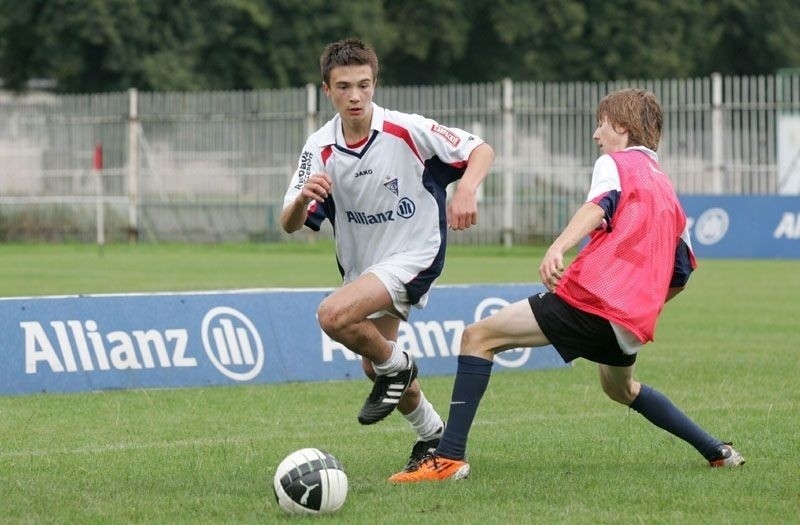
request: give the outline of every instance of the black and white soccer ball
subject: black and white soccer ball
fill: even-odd
[[[288,514],[330,514],[341,508],[345,502],[348,491],[348,479],[342,464],[336,457],[316,448],[304,448],[291,453],[281,461],[276,470],[273,480],[273,487],[276,500],[281,509]]]

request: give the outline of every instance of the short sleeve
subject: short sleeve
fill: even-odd
[[[605,154],[600,157],[596,161],[593,169],[591,185],[586,201],[589,202],[604,194],[611,192],[619,192],[622,190],[618,169],[616,163],[610,155]]]

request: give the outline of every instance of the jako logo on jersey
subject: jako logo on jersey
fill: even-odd
[[[359,171],[356,173],[355,178],[358,178],[365,175],[369,175],[373,174],[373,170],[371,169],[367,169],[365,170]]]
[[[257,376],[264,364],[264,347],[258,331],[250,320],[239,311],[229,307],[216,307],[209,311],[204,317],[201,330],[203,346],[207,355],[214,366],[224,375],[236,381],[247,381]]]
[[[446,127],[441,125],[432,125],[431,131],[436,134],[440,135],[442,137],[455,148],[458,146],[461,140],[455,133]]]

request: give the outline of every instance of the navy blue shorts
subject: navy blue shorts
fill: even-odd
[[[620,348],[614,332],[608,320],[593,314],[582,311],[570,305],[553,293],[545,292],[528,298],[533,313],[543,333],[566,363],[580,357],[594,362],[612,366],[626,367],[634,364],[637,356],[625,354]]]

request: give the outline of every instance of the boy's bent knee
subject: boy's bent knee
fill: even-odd
[[[465,356],[472,356],[493,361],[494,353],[496,349],[497,339],[492,338],[491,333],[487,332],[482,325],[479,323],[467,326],[462,334],[460,349],[460,355]]]
[[[317,316],[318,322],[322,330],[328,335],[332,337],[343,330],[348,326],[349,322],[341,310],[323,302],[319,307],[317,311]]]
[[[480,328],[475,325],[469,325],[464,330],[462,334],[460,349],[460,355],[477,355],[480,351],[480,342],[482,339]]]
[[[611,400],[627,406],[631,404],[638,394],[637,390],[634,382],[631,382],[623,384],[617,384],[602,382],[602,387],[604,392]]]

